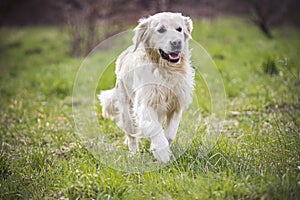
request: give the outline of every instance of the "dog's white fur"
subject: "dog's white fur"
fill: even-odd
[[[145,137],[151,140],[151,144],[150,148],[155,158],[165,163],[170,160],[170,145],[176,135],[183,110],[191,103],[194,86],[194,71],[190,63],[190,52],[188,48],[188,41],[191,37],[191,32],[193,28],[191,18],[183,16],[179,13],[173,13],[165,12],[156,14],[147,18],[140,19],[138,25],[135,29],[135,35],[133,39],[133,44],[119,56],[116,62],[116,74],[117,78],[115,88],[105,91],[101,91],[99,97],[101,104],[103,117],[117,120],[118,126],[123,129],[127,138],[128,145],[130,152],[135,152],[138,148],[138,138]],[[159,49],[163,50],[170,60],[164,59]],[[175,48],[180,49],[180,54],[170,54]],[[172,57],[181,56],[177,62]],[[166,128],[162,127],[166,121]],[[177,41],[174,45],[171,41]]]

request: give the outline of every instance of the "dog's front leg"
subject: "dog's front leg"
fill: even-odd
[[[168,114],[167,117],[167,124],[165,132],[166,137],[168,140],[170,145],[172,143],[175,138],[175,137],[177,133],[179,124],[182,114],[182,110],[178,111],[174,111]]]
[[[143,133],[146,138],[150,138],[151,144],[150,148],[153,154],[156,159],[166,163],[170,160],[170,152],[169,143],[166,137],[165,136],[164,131],[161,124],[158,119],[157,112],[154,108],[146,106],[140,105],[139,105],[137,110],[138,112],[138,123],[139,127]]]

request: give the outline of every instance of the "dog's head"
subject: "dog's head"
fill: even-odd
[[[140,46],[142,47],[140,48],[151,49],[152,54],[154,53],[158,57],[168,62],[173,65],[180,63],[184,53],[187,51],[187,45],[188,41],[191,37],[191,33],[193,28],[192,20],[188,17],[182,16],[182,14],[178,13],[163,12],[154,15],[147,18],[140,19],[138,25],[135,29],[135,35],[133,39],[135,51]]]

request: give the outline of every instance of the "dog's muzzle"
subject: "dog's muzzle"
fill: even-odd
[[[167,53],[161,49],[159,49],[159,52],[162,58],[170,62],[174,63],[178,63],[180,60],[180,52],[178,51]]]

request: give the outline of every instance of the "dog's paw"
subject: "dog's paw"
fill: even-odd
[[[155,159],[164,163],[168,163],[170,160],[171,155],[171,151],[169,147],[165,147],[167,148],[159,149],[151,149],[151,151]]]
[[[124,143],[128,145],[129,151],[134,155],[138,150],[138,139],[130,136],[126,136],[126,138],[124,142]]]
[[[171,152],[170,150],[169,143],[167,139],[164,135],[163,132],[162,134],[158,134],[153,137],[151,137],[151,141],[150,150],[155,158],[156,159],[161,162],[166,163],[170,161]]]

